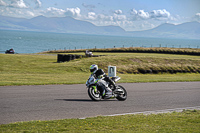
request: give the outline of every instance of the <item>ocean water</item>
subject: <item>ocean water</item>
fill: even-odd
[[[54,33],[35,32],[23,31],[18,31],[0,30],[0,50],[2,54],[5,50],[12,48],[14,49],[16,53],[36,53],[51,50],[56,50],[63,49],[61,50],[67,49],[65,50],[72,49],[84,49],[97,48],[130,47],[163,47],[186,48],[200,48],[200,40],[184,39],[173,39],[155,38],[129,37],[115,36],[93,35],[74,34]]]

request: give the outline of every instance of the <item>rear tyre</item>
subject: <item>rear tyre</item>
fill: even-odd
[[[91,87],[89,87],[88,90],[88,94],[90,98],[94,101],[100,101],[102,97],[100,94],[99,90],[98,92],[98,89],[96,93],[95,90]]]
[[[123,92],[119,94],[117,94],[119,95],[115,98],[120,101],[125,101],[127,98],[127,93],[124,87],[123,87],[119,85],[116,87],[118,88]]]

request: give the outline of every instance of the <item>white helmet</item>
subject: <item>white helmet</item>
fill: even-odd
[[[95,73],[98,69],[98,66],[94,64],[90,66],[90,71],[91,73]]]

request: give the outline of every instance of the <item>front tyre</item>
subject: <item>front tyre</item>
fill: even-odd
[[[98,89],[96,93],[93,87],[89,87],[88,90],[88,94],[90,98],[94,101],[100,101],[101,100],[101,96],[99,90],[98,92]]]
[[[117,87],[120,92],[117,96],[116,99],[120,101],[125,101],[127,98],[127,93],[124,87],[123,87],[119,85]]]

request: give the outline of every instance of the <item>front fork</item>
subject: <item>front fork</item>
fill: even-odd
[[[95,93],[97,93],[97,87],[96,86],[92,86],[92,88],[93,88]]]
[[[97,86],[93,85],[94,86],[91,86],[94,91],[96,94],[99,93],[99,90],[97,90]],[[100,93],[103,97],[105,94],[105,90],[102,90],[102,93],[100,90]]]

